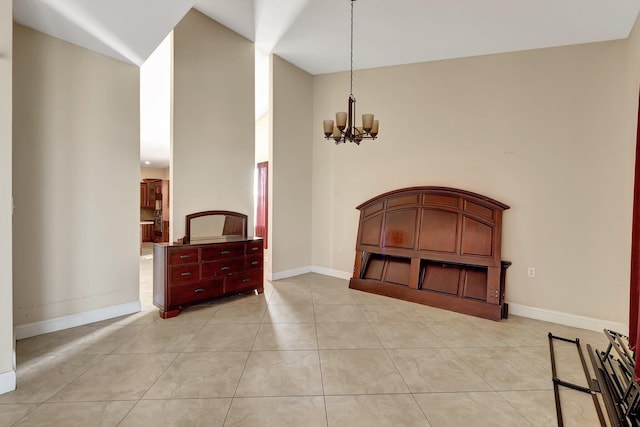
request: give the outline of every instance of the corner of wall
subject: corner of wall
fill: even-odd
[[[0,207],[0,269],[0,372],[9,371],[0,375],[0,394],[15,389],[15,360],[13,356],[15,348],[15,340],[12,333],[13,305],[13,278],[15,273],[12,264],[13,252],[12,248],[13,240],[12,222],[13,218],[13,174],[14,168],[12,164],[13,148],[13,75],[13,59],[14,55],[13,42],[13,2],[9,0],[0,0]]]
[[[297,276],[308,273],[312,272],[312,268],[309,266],[305,266],[303,267],[297,268],[289,270],[267,274],[267,280],[271,281],[275,281],[284,279]]]
[[[323,267],[316,266],[312,266],[311,269],[312,272],[324,275],[338,278],[346,280],[350,280],[353,275],[352,273]]]

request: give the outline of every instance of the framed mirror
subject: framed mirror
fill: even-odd
[[[247,238],[247,215],[230,211],[211,210],[209,211],[197,212],[186,216],[184,243],[213,240],[233,236]]]

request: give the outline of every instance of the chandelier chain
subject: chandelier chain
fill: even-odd
[[[354,4],[355,0],[351,0],[351,24],[350,57],[350,96],[353,97],[353,40],[354,18]]]

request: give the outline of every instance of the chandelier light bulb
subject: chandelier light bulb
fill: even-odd
[[[342,136],[342,132],[336,127],[334,127],[332,136],[333,138],[336,142],[337,143],[341,140]]]
[[[323,122],[323,126],[325,137],[329,137],[332,135],[334,128],[334,121],[332,120],[324,120]]]
[[[377,120],[373,120],[373,123],[372,128],[369,133],[373,136],[377,136],[379,127],[379,121]]]
[[[363,114],[362,117],[362,121],[363,127],[366,132],[369,132],[372,128],[373,124],[374,116],[373,114]]]
[[[347,112],[339,112],[337,113],[336,114],[336,124],[339,130],[344,130],[346,126],[347,122],[348,115]]]

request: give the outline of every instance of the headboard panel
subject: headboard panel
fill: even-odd
[[[382,294],[417,291],[421,301],[425,299],[425,292],[437,292],[475,303],[479,301],[500,306],[485,318],[502,318],[503,282],[505,266],[501,259],[502,214],[509,206],[487,197],[467,191],[453,188],[424,186],[395,190],[375,197],[357,207],[360,211],[360,220],[356,245],[356,258],[351,287],[374,287]],[[400,285],[409,290],[387,289],[387,285],[391,286]]]

